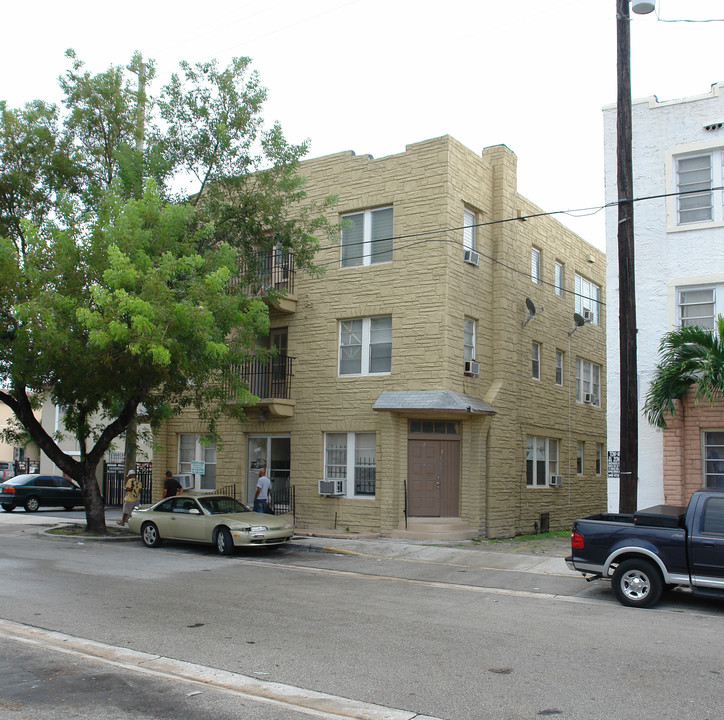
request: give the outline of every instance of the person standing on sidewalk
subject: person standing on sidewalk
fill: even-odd
[[[267,505],[271,484],[271,480],[267,477],[265,468],[259,469],[259,477],[256,488],[253,511],[261,513],[264,513]]]
[[[125,490],[122,519],[117,523],[121,526],[125,526],[128,518],[134,509],[138,504],[142,487],[141,482],[136,478],[136,474],[134,470],[128,470],[127,479],[125,486]]]
[[[183,493],[183,488],[179,481],[173,477],[172,471],[167,471],[166,473],[164,485],[163,498],[170,497]]]

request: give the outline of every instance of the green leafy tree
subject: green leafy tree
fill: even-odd
[[[313,260],[320,235],[331,231],[319,210],[304,203],[304,183],[296,172],[307,145],[288,145],[278,125],[264,131],[261,113],[265,93],[246,58],[236,59],[222,71],[214,64],[182,65],[183,77],[174,76],[157,101],[147,93],[146,83],[153,78],[153,66],[136,55],[126,68],[116,67],[92,76],[70,50],[71,68],[61,80],[66,111],[38,102],[16,111],[2,107],[0,191],[0,400],[11,408],[20,424],[17,432],[30,436],[54,463],[82,486],[89,530],[105,531],[104,509],[95,475],[104,454],[141,409],[153,428],[190,404],[196,407],[213,437],[220,414],[243,418],[242,406],[254,401],[236,368],[259,353],[254,339],[269,332],[268,310],[262,298],[247,290],[258,269],[257,256],[275,247],[295,252],[297,267],[317,273]],[[78,441],[79,457],[63,453],[57,438],[45,431],[33,412],[45,396],[65,409],[65,427]]]
[[[695,388],[695,399],[698,403],[702,398],[711,403],[724,397],[724,317],[718,316],[713,330],[694,326],[682,327],[666,334],[660,346],[660,358],[644,406],[644,412],[650,424],[656,427],[666,428],[667,419],[675,414],[675,400],[683,399],[691,388]]]

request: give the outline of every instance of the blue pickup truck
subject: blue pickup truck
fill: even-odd
[[[724,597],[724,490],[708,489],[694,491],[687,507],[661,505],[640,510],[632,514],[602,513],[575,520],[571,537],[571,556],[565,559],[570,568],[582,572],[588,579],[611,578],[614,594],[622,604],[633,607],[651,607],[659,601],[664,590],[679,586],[689,587],[694,594],[712,597]]]

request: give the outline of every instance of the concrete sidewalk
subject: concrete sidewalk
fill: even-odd
[[[301,550],[394,559],[474,568],[575,576],[580,574],[569,570],[563,558],[571,552],[568,538],[535,538],[525,541],[515,539],[496,541],[453,541],[413,540],[381,537],[373,534],[348,536],[333,531],[297,529],[291,547]],[[35,526],[40,533],[49,526],[85,523],[82,513],[29,513],[17,510],[12,513],[0,513],[0,524]],[[109,527],[121,518],[121,508],[107,508],[106,522]],[[126,533],[107,538],[93,538],[98,541],[130,540],[138,537]],[[66,539],[79,540],[77,535]]]
[[[568,569],[564,559],[569,552],[568,539],[555,539],[539,554],[525,551],[523,544],[514,540],[495,543],[495,550],[486,549],[486,544],[470,542],[413,541],[379,537],[357,538],[323,537],[312,531],[297,531],[293,541],[295,547],[314,551],[358,555],[368,557],[389,558],[464,567],[575,576],[581,575]],[[541,540],[534,543],[544,545],[548,540]]]

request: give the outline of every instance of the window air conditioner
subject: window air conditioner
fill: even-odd
[[[345,495],[346,493],[346,481],[342,479],[343,480],[319,480],[319,486],[318,490],[320,495],[334,496]]]
[[[175,475],[174,477],[181,485],[184,490],[194,489],[194,476],[190,474],[181,474],[179,475]]]
[[[592,322],[593,320],[593,313],[592,311],[588,309],[584,309],[583,311],[583,315],[584,321],[588,322]]]
[[[479,376],[479,363],[475,361],[466,361],[464,365],[464,372],[466,375]]]
[[[549,485],[552,487],[560,487],[562,484],[562,479],[563,481],[562,475],[551,475]]]
[[[464,262],[478,267],[479,261],[479,254],[472,250],[466,249],[464,252]]]
[[[583,398],[584,403],[591,404],[595,404],[596,398],[594,394],[590,393],[584,393]]]

